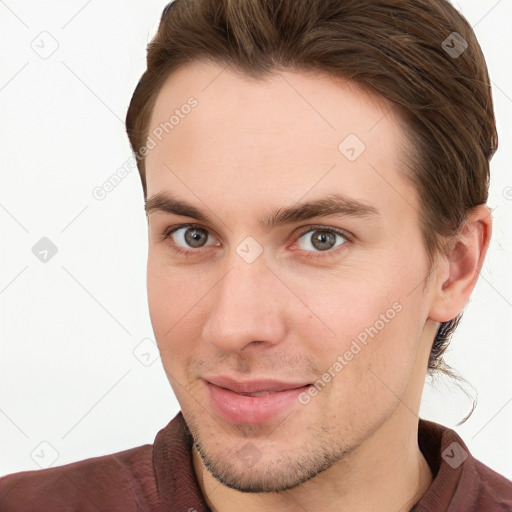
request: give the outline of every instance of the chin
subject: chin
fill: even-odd
[[[283,461],[282,459],[265,463],[261,460],[256,463],[259,468],[244,466],[243,462],[228,460],[213,460],[196,444],[197,449],[206,468],[220,483],[232,489],[246,493],[265,493],[289,490],[311,479],[332,465],[332,462],[324,463],[324,467],[309,467],[293,461]]]
[[[194,443],[204,465],[217,481],[229,488],[246,493],[262,493],[277,492],[292,489],[308,481],[329,468],[344,457],[346,453],[329,443],[320,450],[317,443],[309,443],[310,448],[305,447],[301,450],[284,450],[281,454],[274,448],[264,455],[259,452],[253,443],[245,443],[241,449],[235,450],[231,447],[220,454],[218,444],[216,453],[211,453],[199,439]]]

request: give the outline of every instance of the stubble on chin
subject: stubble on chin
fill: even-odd
[[[312,429],[307,441],[303,441],[299,447],[285,447],[277,450],[275,444],[264,438],[251,438],[250,434],[259,428],[254,425],[236,425],[236,431],[247,435],[233,435],[232,442],[226,430],[221,428],[219,433],[209,432],[202,435],[196,416],[187,413],[186,422],[193,440],[193,447],[199,455],[204,466],[218,482],[229,488],[246,493],[263,493],[285,491],[291,489],[310,480],[344,458],[351,450],[342,449],[336,442],[336,436],[328,435],[324,429]]]

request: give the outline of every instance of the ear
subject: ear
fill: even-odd
[[[462,229],[452,242],[450,254],[446,256],[439,256],[437,261],[432,300],[428,318],[436,322],[445,322],[453,319],[461,312],[467,303],[479,277],[490,242],[492,231],[492,223],[491,210],[485,205],[479,205],[470,212]]]

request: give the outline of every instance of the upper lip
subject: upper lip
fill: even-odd
[[[225,388],[238,393],[254,393],[266,391],[275,392],[303,387],[311,383],[305,382],[285,382],[272,379],[257,379],[242,381],[226,376],[213,376],[211,377],[203,377],[204,380],[216,386]]]

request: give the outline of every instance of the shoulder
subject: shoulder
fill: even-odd
[[[474,469],[479,478],[475,479],[478,483],[478,491],[476,497],[476,505],[480,507],[485,507],[493,504],[493,510],[500,511],[512,511],[512,481],[493,470],[478,460],[474,458]]]
[[[109,455],[87,459],[58,467],[34,471],[28,471],[11,474],[0,479],[0,512],[47,510],[66,510],[81,511],[116,510],[129,511],[144,510],[151,497],[156,494],[156,482],[152,462],[153,446],[145,445]]]
[[[413,509],[414,512],[454,510],[475,511],[512,512],[512,482],[502,475],[493,470],[474,457],[458,433],[454,430],[443,425],[428,420],[420,419],[418,433],[419,446],[429,464],[434,478],[431,486]]]

